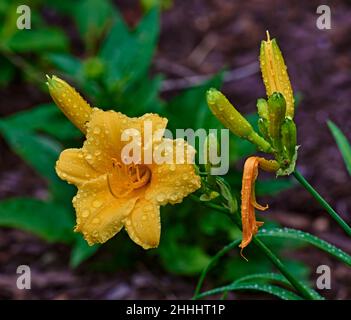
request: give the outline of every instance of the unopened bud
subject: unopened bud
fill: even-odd
[[[281,93],[275,92],[269,97],[268,102],[269,125],[269,133],[273,141],[278,143],[279,140],[280,142],[280,137],[281,127],[285,118],[286,108],[286,103],[284,97]]]
[[[86,128],[85,124],[90,120],[92,109],[88,103],[84,100],[76,90],[67,83],[61,79],[55,76],[51,78],[47,75],[47,83],[49,90],[51,96],[55,103],[72,123],[79,129],[84,133],[86,133]]]
[[[256,133],[251,125],[236,109],[221,92],[217,90],[212,88],[207,91],[207,102],[210,109],[220,122],[233,133],[239,137],[246,139],[253,143],[257,145],[260,150],[266,152],[272,152],[272,148],[268,142],[261,137]]]
[[[296,139],[297,134],[296,131],[296,126],[294,122],[291,118],[287,117],[282,125],[281,129],[282,143],[288,154],[289,159],[292,159],[296,151],[297,137]]]
[[[294,116],[294,100],[293,93],[286,66],[283,57],[276,40],[274,39],[271,40],[267,30],[267,41],[262,41],[260,51],[260,65],[263,79],[266,90],[267,96],[271,96],[275,92],[280,92],[283,94],[286,101],[286,116],[293,118]]]

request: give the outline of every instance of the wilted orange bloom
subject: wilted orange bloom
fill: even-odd
[[[257,203],[255,193],[255,182],[257,178],[258,174],[258,169],[259,167],[266,171],[271,172],[275,172],[280,168],[277,162],[273,160],[267,160],[263,158],[259,157],[250,157],[245,161],[243,176],[242,180],[241,201],[242,235],[242,240],[240,246],[242,255],[242,250],[251,242],[253,236],[258,232],[258,228],[263,225],[264,222],[256,221],[255,212],[255,208],[262,211],[268,209],[268,205],[263,206]]]

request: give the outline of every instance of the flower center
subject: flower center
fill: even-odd
[[[141,188],[147,184],[150,180],[151,176],[151,172],[149,168],[145,165],[141,164],[132,164],[126,165],[113,158],[112,161],[112,171],[108,174],[107,179],[109,189],[112,195],[117,198],[121,198],[126,196],[135,190]]]

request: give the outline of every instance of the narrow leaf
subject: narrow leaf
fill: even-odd
[[[305,242],[314,246],[326,252],[348,265],[351,266],[351,256],[342,250],[331,244],[315,236],[305,232],[298,230],[287,228],[275,228],[273,229],[261,229],[257,235],[259,238],[268,237],[290,239],[297,240]]]
[[[337,143],[339,149],[342,155],[347,169],[350,175],[351,175],[351,146],[345,135],[342,132],[332,121],[328,121],[328,126],[332,133]]]

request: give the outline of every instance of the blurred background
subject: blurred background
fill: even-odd
[[[299,149],[298,168],[346,221],[351,224],[351,180],[340,152],[327,124],[327,120],[333,121],[350,141],[351,135],[350,94],[351,80],[351,1],[307,1],[151,0],[130,0],[28,1],[31,12],[31,30],[17,30],[18,6],[26,1],[0,0],[0,299],[190,299],[200,272],[208,264],[210,257],[231,240],[240,237],[240,232],[231,226],[226,219],[210,209],[205,209],[188,199],[176,206],[169,205],[161,209],[162,232],[160,248],[145,252],[129,240],[124,231],[102,246],[88,247],[79,234],[73,234],[74,216],[71,201],[76,189],[59,180],[54,172],[54,164],[62,148],[82,146],[82,137],[52,104],[45,85],[45,74],[55,74],[70,82],[96,107],[119,110],[130,116],[137,116],[147,112],[157,112],[169,118],[169,128],[217,128],[221,125],[210,115],[205,102],[205,91],[212,86],[220,88],[240,111],[254,124],[256,99],[265,95],[258,64],[259,46],[267,30],[277,39],[286,61],[298,104],[296,115]],[[350,253],[350,242],[342,231],[316,203],[307,192],[290,179],[276,179],[271,175],[260,174],[256,190],[261,203],[269,203],[270,209],[262,217],[268,226],[287,226],[312,233]],[[325,264],[331,267],[332,287],[320,293],[331,299],[351,299],[351,273],[349,268],[322,252],[296,242],[266,240],[294,274],[314,285],[317,265]],[[211,272],[205,283],[207,289],[230,282],[245,274],[272,271],[272,265],[250,246],[247,250],[248,264],[234,251]],[[234,192],[239,198],[242,165],[244,158],[257,152],[251,145],[231,137],[231,170],[227,178]],[[18,265],[30,265],[32,276],[32,290],[18,290],[16,286]],[[317,7],[322,4],[330,5],[331,12],[331,30],[321,30],[316,27]],[[229,294],[232,299],[273,299],[265,294],[251,293]]]

